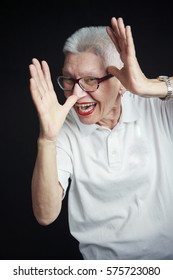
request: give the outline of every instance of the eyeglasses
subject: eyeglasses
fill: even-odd
[[[113,75],[109,74],[101,78],[98,78],[90,76],[84,77],[77,79],[72,78],[70,77],[62,76],[58,76],[57,81],[61,89],[65,91],[72,91],[76,83],[80,86],[82,90],[88,92],[92,92],[96,91],[99,87],[100,83],[104,81],[113,77]]]

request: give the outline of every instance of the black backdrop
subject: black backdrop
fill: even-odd
[[[47,60],[50,66],[55,90],[59,91],[56,82],[56,76],[60,73],[63,60],[62,47],[65,39],[78,28],[88,25],[108,25],[112,16],[122,16],[127,24],[131,25],[135,42],[138,60],[145,74],[149,77],[156,77],[162,74],[173,75],[173,47],[172,30],[173,24],[169,7],[164,1],[164,6],[160,7],[152,2],[153,6],[141,2],[135,6],[131,1],[119,3],[118,1],[79,1],[63,2],[60,8],[60,1],[43,3],[38,1],[25,1],[21,3],[7,1],[3,4],[1,0],[0,21],[0,101],[0,145],[1,195],[0,199],[1,215],[0,229],[1,239],[0,259],[82,259],[78,249],[78,244],[69,233],[67,207],[67,196],[63,202],[63,209],[58,219],[52,224],[48,226],[40,226],[36,221],[32,213],[30,183],[36,155],[36,144],[38,133],[38,124],[37,115],[29,94],[29,74],[28,67],[33,57]],[[59,96],[60,102],[64,101],[63,96]]]

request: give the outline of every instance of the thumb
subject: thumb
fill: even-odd
[[[111,66],[107,67],[107,72],[118,78],[119,78],[120,74],[120,70],[114,66]]]
[[[67,112],[73,107],[73,105],[77,102],[78,98],[76,95],[72,95],[70,96],[69,96],[64,104],[64,108],[68,111]]]

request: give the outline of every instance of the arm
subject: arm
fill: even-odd
[[[31,76],[30,83],[30,92],[38,114],[40,125],[40,131],[38,141],[38,150],[32,178],[32,197],[33,211],[36,218],[39,223],[44,225],[49,224],[57,218],[60,212],[62,203],[62,197],[63,191],[58,179],[56,159],[56,140],[68,112],[77,100],[77,97],[73,95],[67,99],[64,105],[60,105],[59,103],[51,81],[50,71],[47,63],[44,61],[40,64],[37,59],[33,59],[32,63],[29,67]]]
[[[108,72],[114,75],[118,78],[125,88],[135,94],[145,97],[159,97],[161,98],[167,96],[167,88],[165,82],[157,80],[157,78],[153,79],[149,79],[145,76],[140,67],[136,57],[136,53],[131,30],[130,26],[124,26],[123,18],[118,18],[117,20],[113,17],[111,20],[111,27],[107,27],[107,32],[110,37],[115,45],[120,55],[122,61],[125,65],[120,70],[113,66],[108,67]],[[172,84],[173,86],[173,77],[170,78]]]
[[[58,175],[56,165],[56,145],[54,141],[39,138],[38,141],[38,150],[32,178],[32,199],[33,211],[35,216],[37,220],[40,224],[45,225],[49,224],[55,220],[58,216],[60,212],[62,204],[62,199],[63,191],[58,180]]]

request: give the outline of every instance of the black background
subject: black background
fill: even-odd
[[[36,143],[38,135],[38,121],[36,112],[29,93],[29,74],[28,67],[33,57],[46,60],[49,64],[55,89],[58,93],[58,87],[56,83],[56,76],[61,73],[61,68],[63,61],[62,49],[65,39],[78,28],[91,25],[109,25],[111,16],[124,18],[125,24],[131,24],[138,58],[142,69],[147,77],[156,77],[160,75],[173,75],[173,26],[170,7],[165,1],[160,7],[157,3],[138,2],[134,4],[130,0],[126,3],[117,1],[63,1],[46,1],[47,3],[39,1],[26,1],[22,3],[6,1],[4,4],[1,0],[0,21],[0,105],[0,141],[1,183],[0,210],[1,217],[0,226],[1,238],[0,259],[82,259],[78,249],[78,244],[69,233],[67,207],[67,196],[63,202],[63,209],[58,219],[49,226],[40,226],[33,216],[31,202],[31,178],[36,156]],[[63,95],[59,94],[60,102],[64,101]]]

